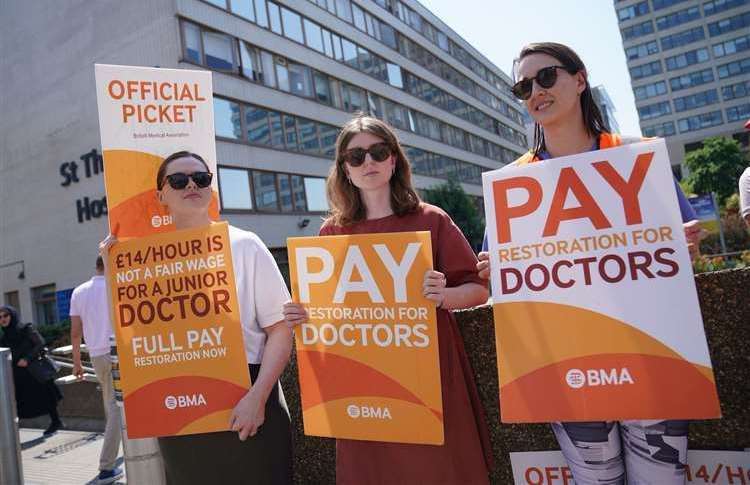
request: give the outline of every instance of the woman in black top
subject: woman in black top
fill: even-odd
[[[43,352],[45,343],[41,335],[35,330],[31,324],[19,324],[17,312],[12,306],[0,306],[0,326],[2,333],[0,340],[0,347],[6,347],[11,348],[13,372],[18,418],[32,418],[47,414],[51,417],[51,422],[43,436],[50,436],[63,426],[57,411],[57,402],[63,398],[54,380],[49,380],[43,383],[38,382],[28,370],[28,365]]]

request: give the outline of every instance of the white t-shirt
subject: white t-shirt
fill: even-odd
[[[108,310],[108,301],[104,276],[95,275],[88,281],[75,288],[72,294],[70,304],[70,315],[80,317],[83,324],[83,335],[91,358],[109,354],[110,350],[110,338],[112,331]]]
[[[229,225],[229,234],[239,307],[246,354],[248,363],[260,364],[267,337],[263,329],[283,320],[283,304],[290,300],[289,293],[273,257],[265,245],[257,235]]]
[[[748,167],[741,176],[739,180],[739,191],[740,201],[741,215],[743,218],[750,215],[750,167]]]

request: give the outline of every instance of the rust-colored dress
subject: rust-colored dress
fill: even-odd
[[[337,439],[336,456],[336,471],[337,483],[343,485],[389,484],[488,484],[488,471],[492,458],[484,411],[481,405],[472,372],[455,318],[450,311],[438,310],[437,316],[444,422],[445,444],[440,446]],[[345,227],[326,225],[320,230],[320,236],[331,235],[417,231],[431,231],[434,268],[446,275],[448,288],[471,282],[486,284],[478,276],[476,270],[476,257],[462,233],[445,212],[430,204],[421,204],[416,212],[400,217],[395,215],[373,220],[368,220]]]

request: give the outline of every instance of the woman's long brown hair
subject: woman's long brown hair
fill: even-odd
[[[344,155],[352,138],[358,133],[368,133],[381,139],[388,144],[396,158],[395,169],[390,179],[390,196],[391,208],[395,214],[400,216],[415,211],[418,207],[421,201],[412,185],[410,164],[402,148],[394,131],[388,124],[374,117],[361,114],[356,116],[344,125],[337,139],[336,144],[335,162],[330,171],[327,180],[327,194],[330,207],[330,215],[326,222],[341,226],[349,225],[366,219],[366,209],[362,200],[359,189],[350,182],[344,167]]]
[[[585,65],[578,55],[570,48],[562,44],[552,42],[530,43],[523,47],[515,64],[525,57],[530,55],[539,53],[549,55],[561,63],[565,70],[571,73],[583,72],[586,79],[586,86],[580,97],[580,105],[586,130],[592,136],[597,138],[601,134],[610,130],[604,121],[599,108],[594,100],[591,88],[589,84]],[[543,128],[535,122],[533,148],[533,154],[537,156],[546,149]]]

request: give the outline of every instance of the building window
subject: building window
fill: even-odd
[[[705,33],[703,27],[699,26],[691,29],[660,38],[662,50],[667,50],[685,45],[705,39]]]
[[[721,65],[717,67],[717,71],[719,79],[722,79],[739,75],[750,73],[750,58],[747,58],[740,60]]]
[[[665,81],[659,81],[657,82],[633,88],[634,94],[636,100],[641,100],[665,94],[667,93],[667,89]]]
[[[643,1],[636,4],[626,7],[617,10],[618,18],[620,22],[621,22],[647,14],[650,10],[647,1]]]
[[[666,115],[671,113],[671,109],[670,105],[668,101],[656,103],[649,105],[643,106],[638,108],[638,112],[640,120],[646,120],[655,118]]]
[[[258,211],[279,211],[279,206],[275,175],[271,172],[267,172],[252,170],[253,187],[253,191],[255,195],[255,204]]]
[[[656,41],[651,41],[646,43],[640,44],[626,49],[626,56],[628,60],[632,60],[648,56],[659,52],[659,48]]]
[[[666,58],[665,62],[668,70],[677,70],[692,65],[704,62],[709,60],[709,56],[708,49],[702,48],[683,53],[678,55]]]
[[[250,47],[244,42],[240,41],[240,57],[242,74],[251,81],[258,82],[262,81],[262,70],[257,49]]]
[[[231,0],[231,8],[233,12],[243,17],[252,22],[256,22],[256,18],[253,4],[253,0]]]
[[[744,121],[750,118],[750,103],[746,103],[741,105],[731,107],[726,109],[727,122]]]
[[[268,15],[266,3],[266,0],[254,0],[256,17],[257,17],[257,24],[261,27],[268,28],[269,24],[268,19]]]
[[[630,67],[631,78],[635,80],[654,75],[658,74],[662,72],[662,68],[661,61],[655,61],[641,65]]]
[[[56,308],[56,287],[54,283],[42,286],[31,288],[32,305],[34,312],[35,323],[37,326],[57,324],[58,318]]]
[[[290,177],[288,174],[276,173],[279,195],[280,206],[282,212],[290,212],[294,211],[294,207]]]
[[[683,3],[688,0],[652,0],[653,10],[658,10],[670,7],[677,4]]]
[[[701,18],[700,10],[699,6],[695,6],[669,14],[670,15],[663,16],[656,19],[656,25],[659,30],[664,30]]]
[[[239,139],[242,133],[239,108],[239,104],[223,99],[214,97],[213,100],[215,129],[215,135],[221,137],[235,139]]]
[[[743,98],[750,97],[750,80],[738,83],[729,85],[722,87],[722,96],[725,101]]]
[[[713,0],[715,1],[710,1],[703,4],[704,11],[704,15],[707,16],[713,15],[739,6],[746,5],[750,4],[750,0]]]
[[[627,40],[643,36],[650,34],[654,32],[654,26],[652,21],[648,19],[648,21],[625,28],[621,30],[623,39]]]
[[[305,18],[304,23],[306,45],[310,47],[319,52],[324,53],[323,41],[322,36],[322,30],[320,26],[313,22],[312,22]]]
[[[279,35],[283,35],[280,7],[276,4],[272,2],[268,2],[268,9],[269,19],[271,31]]]
[[[304,39],[301,19],[300,15],[283,7],[281,9],[281,14],[284,32],[284,36],[292,40],[301,44],[304,44]]]
[[[713,45],[713,53],[716,58],[745,51],[750,49],[750,35],[747,35],[726,41],[725,42]]]
[[[306,195],[307,205],[308,212],[327,212],[329,209],[328,202],[326,197],[325,180],[326,179],[314,177],[304,177],[304,187]]]
[[[678,120],[678,125],[680,133],[685,133],[723,124],[723,120],[721,111],[714,111],[712,112],[706,113],[685,118]]]
[[[718,93],[716,89],[709,90],[682,97],[676,98],[673,100],[676,112],[680,112],[712,104],[718,103],[719,101]]]
[[[672,92],[712,82],[714,81],[714,76],[711,68],[690,73],[670,79],[670,85]]]
[[[674,122],[671,121],[663,123],[642,128],[643,134],[646,137],[664,137],[674,135],[676,134]]]
[[[235,209],[238,210],[251,210],[253,208],[249,182],[249,174],[246,170],[223,167],[218,167],[219,176],[219,180],[222,208],[229,210]]]
[[[235,70],[234,42],[232,38],[227,35],[208,31],[203,31],[203,43],[205,54],[205,65],[210,68],[218,70],[227,71]]]
[[[299,64],[288,62],[287,65],[288,70],[290,93],[304,97],[313,98],[312,74],[309,67]]]
[[[732,17],[708,24],[709,33],[711,37],[717,36],[729,32],[740,29],[745,29],[750,26],[750,10],[748,12]]]
[[[388,82],[393,86],[402,89],[404,88],[403,81],[400,66],[391,63],[387,63]]]
[[[300,145],[303,151],[313,154],[318,154],[320,151],[317,129],[317,123],[311,120],[301,118],[297,118],[297,124],[300,140]]]
[[[268,110],[255,106],[245,106],[245,124],[247,132],[247,139],[250,143],[264,145],[270,145],[270,132],[268,118]]]
[[[200,28],[196,25],[188,22],[182,22],[184,41],[184,46],[185,50],[184,54],[186,59],[198,64],[203,64],[203,53]]]
[[[291,175],[292,193],[293,197],[294,205],[297,211],[307,212],[308,210],[306,199],[305,189],[304,184],[304,178],[299,175]]]

